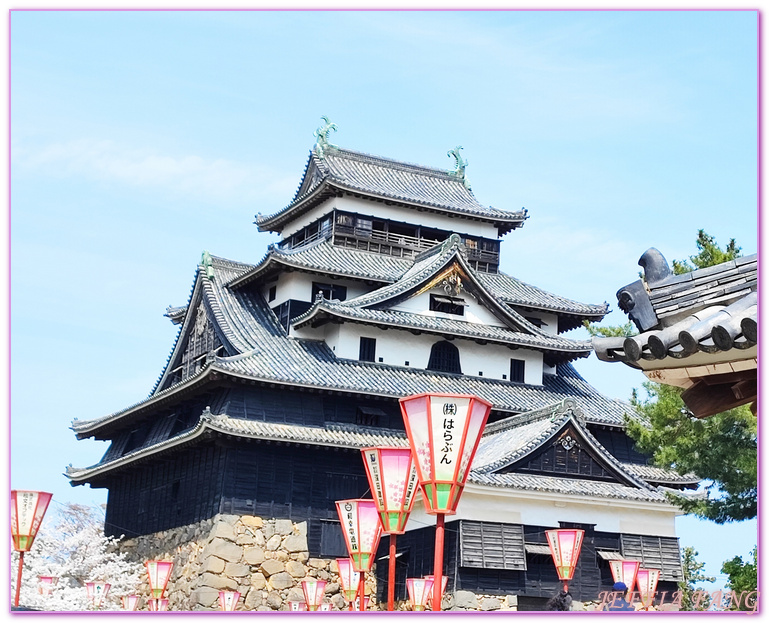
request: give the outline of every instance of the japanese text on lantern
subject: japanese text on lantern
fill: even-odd
[[[350,546],[352,551],[357,551],[358,547],[356,530],[353,512],[353,505],[349,503],[344,504],[344,509],[346,513],[347,521],[347,528],[350,542]]]
[[[379,466],[379,462],[377,460],[377,456],[376,452],[369,453],[370,465],[370,471],[376,491],[375,492],[380,504],[384,502],[384,497],[382,489],[382,484]]]
[[[440,451],[443,455],[440,461],[441,464],[451,464],[452,460],[448,455],[453,453],[453,438],[454,420],[450,417],[445,417],[443,420],[443,445]],[[452,416],[456,414],[457,405],[453,403],[446,403],[443,407],[443,412],[445,416]]]

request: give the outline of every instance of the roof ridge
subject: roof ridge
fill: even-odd
[[[451,179],[456,179],[450,169],[443,169],[395,159],[359,151],[338,147],[328,147],[324,152],[325,156],[331,154],[361,161],[367,161],[374,164],[384,164],[391,168],[406,170],[417,170],[420,172],[431,174],[437,177],[445,177]]]

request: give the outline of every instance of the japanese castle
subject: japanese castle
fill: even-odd
[[[518,609],[537,609],[561,587],[543,533],[554,527],[580,527],[587,532],[571,590],[575,600],[590,601],[613,585],[608,560],[628,558],[662,570],[658,591],[674,591],[682,573],[674,520],[680,512],[665,493],[695,488],[698,478],[653,467],[625,433],[625,417],[638,417],[628,404],[602,396],[571,365],[592,352],[591,342],[565,336],[585,320],[598,321],[608,312],[607,304],[585,304],[550,293],[499,271],[501,237],[524,227],[527,210],[508,211],[479,204],[470,188],[459,148],[452,151],[454,170],[425,167],[340,148],[328,142],[333,123],[319,129],[296,194],[286,207],[255,220],[259,230],[281,236],[260,261],[249,264],[203,253],[187,304],[165,310],[179,331],[166,364],[148,398],[115,413],[71,425],[78,438],[112,442],[98,465],[66,470],[72,484],[108,489],[107,534],[146,535],[228,514],[306,521],[309,556],[328,559],[347,556],[334,501],[370,496],[359,449],[379,445],[408,445],[397,399],[425,392],[473,394],[492,402],[493,408],[456,515],[447,517],[445,568],[449,581],[445,592],[470,591],[478,595],[517,595]],[[398,595],[405,596],[404,579],[432,573],[435,519],[425,514],[418,500],[404,535],[398,538]],[[378,593],[386,594],[387,564],[378,564]],[[383,538],[379,557],[386,557],[387,538]]]

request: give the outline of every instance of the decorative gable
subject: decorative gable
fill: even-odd
[[[609,468],[605,461],[598,457],[594,450],[580,441],[581,437],[573,426],[567,426],[549,442],[530,455],[526,456],[522,461],[513,464],[499,471],[499,473],[520,472],[553,475],[569,476],[599,480],[618,480]]]

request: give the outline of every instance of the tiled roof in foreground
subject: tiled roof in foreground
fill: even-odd
[[[192,443],[208,434],[224,434],[252,439],[316,445],[353,449],[376,446],[396,446],[409,447],[404,433],[398,431],[368,430],[350,426],[334,425],[323,428],[271,423],[233,418],[227,416],[204,413],[195,427],[168,440],[136,450],[120,458],[104,463],[85,468],[68,467],[66,475],[74,485],[87,482],[106,473],[137,461],[156,456],[179,446]],[[481,473],[473,469],[469,476],[469,483],[516,490],[550,492],[577,496],[600,497],[666,503],[664,494],[650,487],[639,488],[617,483],[610,483],[580,479],[518,474],[495,474]]]
[[[289,221],[314,205],[313,201],[321,198],[325,189],[332,188],[433,210],[503,224],[506,230],[522,225],[526,217],[526,210],[511,212],[481,205],[465,184],[463,178],[450,171],[416,165],[344,149],[330,145],[321,153],[315,148],[310,154],[303,178],[296,195],[292,202],[283,209],[269,216],[257,215],[257,224],[261,230],[279,230]]]

